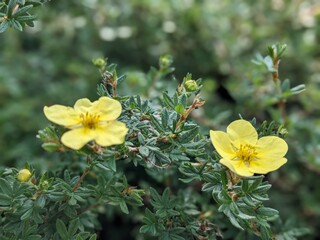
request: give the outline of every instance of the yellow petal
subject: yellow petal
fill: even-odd
[[[91,107],[92,107],[93,103],[88,99],[87,98],[84,98],[77,100],[74,106],[75,111],[82,113],[84,113],[89,112]]]
[[[231,141],[226,133],[221,131],[214,131],[210,130],[210,137],[213,145],[216,150],[220,155],[223,158],[227,159],[231,159],[235,157],[235,153],[232,147]]]
[[[288,146],[286,142],[282,139],[278,137],[274,136],[267,136],[259,139],[256,146],[257,156],[257,158],[262,159],[266,158],[267,159],[274,159],[274,160],[282,158],[287,152],[288,150]]]
[[[285,158],[282,158],[274,160],[270,159],[260,160],[251,161],[250,166],[250,171],[255,172],[253,173],[265,174],[272,171],[276,170],[286,163],[287,161],[287,159]]]
[[[99,100],[95,101],[91,109],[91,113],[98,114],[100,115],[100,120],[103,121],[109,121],[117,119],[120,116],[122,108],[120,102],[111,98],[107,97],[100,97]]]
[[[79,124],[81,120],[80,120],[79,116],[75,110],[73,108],[60,105],[54,105],[49,107],[45,106],[44,109],[44,113],[47,118],[52,122],[62,126],[71,127],[71,126]]]
[[[96,143],[102,146],[109,146],[123,143],[125,140],[125,135],[127,134],[128,130],[125,124],[121,122],[117,121],[114,121],[110,122],[106,125],[102,127],[97,128],[95,131],[96,131],[96,135],[95,139]]]
[[[254,174],[244,163],[243,161],[235,160],[221,159],[220,162],[222,164],[229,168],[229,169],[235,173],[240,176],[246,177],[253,176]]]
[[[73,129],[63,134],[61,138],[61,142],[66,146],[72,149],[78,150],[82,148],[84,145],[90,141],[94,140],[95,136],[96,138],[96,134],[95,130],[93,130],[82,128],[76,128],[78,129]]]
[[[236,120],[229,124],[227,128],[227,133],[231,141],[235,147],[239,148],[241,144],[248,144],[253,146],[257,143],[258,137],[257,131],[255,129],[250,122],[243,120]]]

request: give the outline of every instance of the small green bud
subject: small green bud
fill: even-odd
[[[286,128],[281,128],[280,132],[279,130],[279,135],[283,137],[286,137],[288,134],[288,132]]]
[[[105,66],[106,65],[106,61],[102,58],[96,58],[98,59],[93,59],[92,61],[95,66],[101,68]]]
[[[173,62],[172,56],[167,54],[163,55],[162,55],[159,60],[159,64],[161,69],[165,69],[169,67],[170,67]]]
[[[187,80],[184,84],[184,86],[186,90],[186,91],[191,92],[193,92],[197,90],[198,86],[195,80]]]
[[[32,175],[30,171],[27,169],[23,169],[19,171],[17,177],[18,181],[22,182],[26,182],[30,180],[28,179],[30,179]]]

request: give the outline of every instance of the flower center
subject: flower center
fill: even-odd
[[[91,114],[87,112],[86,114],[81,114],[81,116],[80,114],[81,122],[84,128],[94,129],[98,126],[99,122],[100,115],[92,114]]]
[[[240,160],[244,162],[247,167],[249,167],[252,160],[256,160],[257,158],[257,153],[255,147],[247,144],[243,145],[241,144],[239,149],[236,149],[236,155],[235,160]]]

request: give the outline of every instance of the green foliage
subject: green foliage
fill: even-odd
[[[196,1],[107,1],[31,1],[0,1],[0,52],[0,132],[1,167],[0,172],[0,239],[93,239],[106,237],[112,239],[194,239],[313,239],[318,235],[320,210],[318,202],[320,191],[316,188],[319,171],[319,101],[318,66],[319,14],[316,1],[244,1],[234,2]],[[41,110],[45,104],[70,104],[80,97],[95,99],[94,88],[99,77],[91,63],[101,72],[97,89],[98,95],[114,97],[121,102],[123,110],[120,120],[130,126],[125,144],[105,149],[86,147],[77,152],[69,150],[59,140],[65,129],[54,125],[47,126]],[[289,145],[288,162],[282,169],[265,177],[259,176],[239,180],[219,164],[219,156],[212,148],[208,135],[208,129],[222,129],[237,117],[251,120],[261,137],[273,135],[285,138]],[[29,168],[33,175],[29,182],[21,183],[15,178],[22,167]],[[105,59],[95,57],[104,53],[121,67],[120,71]],[[39,126],[45,129],[38,131],[38,140],[35,135]],[[145,70],[158,62],[158,67]],[[282,42],[270,46],[264,47],[272,42]],[[10,31],[10,27],[20,31]]]
[[[19,31],[22,31],[25,25],[32,27],[34,27],[34,21],[36,20],[36,16],[29,13],[29,11],[33,8],[42,4],[48,0],[3,0],[0,4],[0,33],[4,32],[8,27],[11,27]]]

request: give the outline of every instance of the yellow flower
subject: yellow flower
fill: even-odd
[[[31,172],[27,169],[23,169],[19,171],[17,175],[17,177],[18,181],[22,182],[26,182],[29,181],[30,177],[32,176]]]
[[[236,120],[227,127],[227,132],[217,131],[210,131],[210,137],[213,145],[222,158],[220,159],[220,163],[224,165],[238,175],[246,177],[255,175],[253,173],[264,174],[273,171],[279,168],[288,161],[284,157],[288,149],[287,143],[281,138],[274,136],[269,136],[258,138],[257,132],[250,122],[243,120]]]
[[[70,129],[70,130],[63,134],[60,141],[67,147],[77,150],[83,147],[87,143],[94,140],[98,144],[102,146],[108,146],[123,143],[128,130],[125,124],[116,120],[121,113],[122,108],[120,103],[112,98],[104,97],[100,97],[99,100],[92,102],[88,99],[84,98],[77,100],[73,108],[60,105],[54,105],[49,107],[45,106],[44,111],[45,116],[52,122]]]

